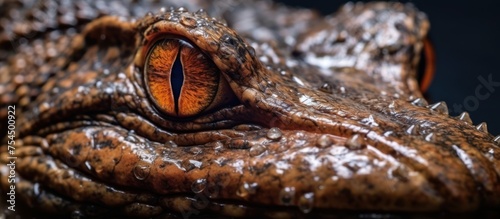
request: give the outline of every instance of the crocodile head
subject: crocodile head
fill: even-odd
[[[426,16],[408,4],[388,3],[348,4],[332,17],[324,18],[306,10],[292,9],[263,2],[239,3],[211,6],[200,4],[208,9],[191,12],[184,8],[161,9],[155,13],[144,13],[144,9],[155,5],[143,5],[121,15],[122,9],[112,9],[110,14],[42,31],[32,30],[18,34],[36,33],[2,61],[1,74],[8,78],[1,81],[0,90],[11,92],[2,98],[2,121],[7,120],[8,105],[16,105],[15,179],[16,193],[23,203],[55,213],[90,216],[114,213],[147,217],[167,212],[181,213],[185,218],[206,210],[233,216],[296,214],[292,210],[305,213],[338,210],[405,212],[474,211],[481,207],[500,207],[500,139],[488,133],[485,123],[474,126],[466,112],[457,118],[449,117],[445,102],[428,105],[419,90],[415,74],[429,25]],[[4,136],[0,162],[7,164],[11,161],[8,144],[9,136]],[[9,191],[9,165],[0,167],[2,188]],[[213,18],[211,14],[224,16],[227,21]]]

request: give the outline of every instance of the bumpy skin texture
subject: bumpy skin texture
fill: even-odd
[[[7,105],[16,105],[17,130],[16,155],[17,196],[24,204],[49,212],[77,217],[116,214],[147,217],[170,212],[188,217],[205,210],[233,216],[257,215],[278,216],[295,215],[292,210],[320,212],[342,210],[396,212],[474,211],[482,207],[500,208],[500,150],[498,139],[487,132],[484,125],[474,126],[466,114],[459,118],[449,117],[445,103],[427,106],[418,89],[415,74],[422,47],[429,25],[425,15],[412,6],[395,3],[348,4],[331,17],[322,17],[309,10],[292,9],[265,1],[190,1],[143,3],[78,1],[78,3],[47,1],[37,3],[8,1],[1,6],[0,60],[1,122],[6,125]],[[163,115],[153,106],[143,80],[145,34],[149,31],[161,31],[186,37],[211,58],[224,75],[239,102],[187,120],[176,120]],[[0,163],[8,164],[7,137],[3,136]],[[1,165],[0,172],[2,189],[7,190],[8,167]],[[2,135],[7,132],[2,124]]]

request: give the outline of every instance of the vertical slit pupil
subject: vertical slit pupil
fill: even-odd
[[[184,82],[184,76],[183,67],[181,61],[180,53],[181,49],[179,49],[179,51],[172,67],[171,74],[171,85],[174,97],[175,109],[176,114],[178,114],[179,109],[178,102],[180,95],[182,86]]]

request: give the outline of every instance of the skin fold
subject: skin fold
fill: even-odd
[[[427,17],[413,6],[399,3],[348,3],[330,16],[324,17],[311,10],[292,8],[266,1],[189,1],[141,2],[44,1],[38,2],[6,1],[0,10],[0,121],[7,125],[9,106],[15,105],[15,160],[16,200],[19,205],[49,213],[75,217],[103,217],[107,215],[193,217],[207,212],[234,217],[292,217],[341,212],[423,213],[449,212],[458,213],[500,208],[500,139],[487,131],[486,123],[474,124],[466,112],[457,117],[450,117],[444,101],[428,105],[419,89],[416,73],[429,25]],[[227,85],[231,94],[225,94],[223,103],[195,116],[180,118],[162,113],[153,101],[144,79],[145,61],[152,42],[162,36],[175,36],[190,42],[213,62],[220,72],[221,81]],[[1,125],[0,163],[9,164],[9,157],[7,127]],[[9,166],[3,164],[0,168],[0,184],[4,192],[9,190]]]

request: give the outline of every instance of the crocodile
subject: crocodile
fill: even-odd
[[[349,3],[330,16],[323,16],[309,9],[294,8],[264,0],[248,1],[56,1],[19,1],[3,1],[0,11],[0,116],[1,120],[0,183],[3,192],[14,192],[16,205],[74,218],[120,215],[135,217],[154,217],[160,215],[189,218],[208,212],[233,217],[308,217],[316,214],[346,212],[416,213],[451,212],[459,213],[500,208],[500,138],[488,133],[486,123],[474,124],[466,111],[457,117],[450,116],[445,102],[428,104],[419,88],[416,74],[430,25],[426,15],[413,5],[393,2]]]

